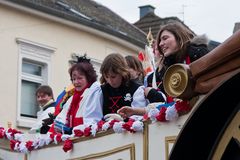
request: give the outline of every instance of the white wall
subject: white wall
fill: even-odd
[[[68,66],[69,68],[68,60],[70,60],[72,53],[78,53],[82,54],[87,53],[88,56],[93,58],[100,62],[104,59],[106,55],[112,52],[117,52],[125,54],[137,54],[140,49],[132,48],[124,46],[116,41],[111,40],[100,36],[101,34],[95,34],[81,30],[81,27],[76,27],[65,24],[38,16],[0,4],[0,46],[1,50],[0,67],[1,82],[0,85],[0,102],[1,100],[0,109],[0,125],[7,127],[7,122],[10,122],[14,125],[11,127],[16,127],[17,106],[18,82],[19,73],[18,72],[18,59],[19,55],[18,50],[18,45],[15,39],[20,38],[36,43],[42,44],[56,49],[51,58],[51,72],[49,85],[53,88],[55,96],[62,91],[64,87],[70,83],[70,78],[68,74]]]

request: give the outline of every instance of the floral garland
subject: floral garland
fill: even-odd
[[[178,102],[174,102],[166,104],[162,104],[153,108],[150,109],[147,114],[144,115],[144,119],[146,120],[150,118],[152,122],[153,121],[157,121],[161,122],[172,121],[176,120],[180,115],[183,115],[189,112],[191,109],[192,108],[189,101],[176,101]]]
[[[81,137],[95,136],[97,132],[104,131],[111,129],[116,133],[122,133],[127,131],[133,133],[138,132],[142,132],[144,126],[143,121],[150,119],[153,122],[159,121],[160,122],[172,121],[177,119],[181,115],[188,113],[191,109],[189,101],[178,101],[173,103],[161,105],[153,108],[150,108],[147,113],[143,116],[143,120],[139,121],[140,120],[130,119],[126,122],[116,120],[102,121],[102,120],[96,123],[89,125],[80,125],[74,128],[72,135],[62,134],[59,133],[55,134],[54,133],[50,134],[46,134],[46,136],[41,136],[43,135],[38,134],[35,140],[30,140],[24,141],[24,134],[20,131],[11,128],[7,129],[0,127],[0,139],[4,138],[10,140],[10,148],[15,151],[24,153],[28,153],[33,150],[38,149],[42,147],[51,143],[57,144],[61,142],[64,142],[62,149],[66,152],[72,150],[73,146],[72,137]]]

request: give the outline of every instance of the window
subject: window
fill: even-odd
[[[43,76],[46,76],[42,74],[43,68],[47,68],[47,65],[38,63],[36,62],[31,62],[28,60],[24,58],[22,61],[22,70],[21,75],[22,73],[21,84],[21,103],[20,116],[26,117],[37,118],[37,111],[39,110],[38,106],[36,102],[35,93],[36,90],[40,85],[45,83],[44,77],[46,79],[48,78]]]
[[[98,80],[100,80],[101,74],[100,73],[100,69],[102,62],[100,60],[92,58],[90,58],[91,60],[91,62],[95,70],[97,75],[98,75]]]
[[[55,49],[51,47],[26,40],[22,39],[17,39],[18,46],[19,50],[19,71],[18,90],[17,121],[17,125],[23,127],[31,127],[36,120],[37,114],[39,108],[36,101],[35,92],[38,87],[43,84],[48,84],[50,80],[51,64],[51,56],[53,52],[54,54]]]
[[[97,75],[98,75],[98,80],[100,80],[100,76],[101,76],[100,72],[100,68],[102,63],[103,62],[99,60],[92,57],[87,56],[88,59],[90,59],[90,61],[93,66],[95,70]],[[70,61],[69,59],[69,64],[71,65],[77,62],[77,57],[79,57],[84,56],[84,55],[73,53],[72,52],[71,59]]]

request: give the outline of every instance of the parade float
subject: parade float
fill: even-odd
[[[130,120],[127,122],[113,120],[107,122],[101,121],[97,124],[93,124],[90,126],[83,126],[72,135],[50,134],[43,135],[39,134],[27,134],[10,127],[6,128],[0,127],[0,159],[14,160],[18,159],[29,160],[57,159],[82,160],[153,160],[157,159],[161,160],[168,159],[176,160],[209,159],[219,160],[232,159],[240,159],[240,111],[239,113],[240,103],[239,93],[240,87],[240,31],[237,32],[208,54],[189,65],[177,64],[170,67],[164,77],[164,86],[168,94],[174,97],[191,100],[187,104],[183,101],[172,104],[166,104],[161,109],[151,108],[141,121],[136,121]]]

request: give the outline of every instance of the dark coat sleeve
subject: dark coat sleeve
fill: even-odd
[[[192,62],[207,54],[209,51],[207,47],[207,45],[203,44],[198,45],[196,44],[190,44],[188,47],[188,54],[190,58],[191,63]]]
[[[163,92],[162,94],[161,92],[156,90],[157,89],[152,88],[149,92],[147,96],[147,100],[148,99],[150,103],[159,102],[165,102],[165,100],[163,96]]]

